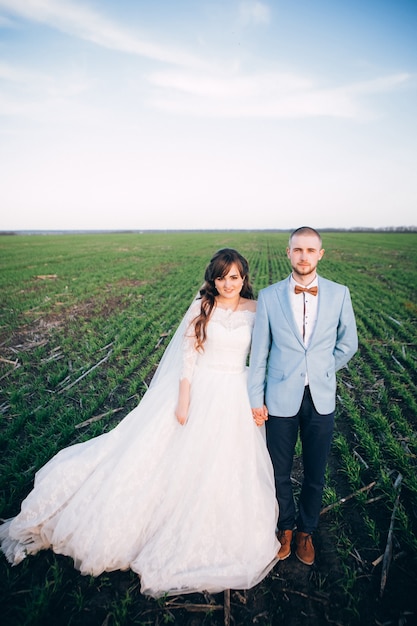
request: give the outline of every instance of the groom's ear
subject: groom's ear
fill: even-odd
[[[319,260],[321,260],[323,258],[325,251],[326,250],[322,248],[319,252]]]

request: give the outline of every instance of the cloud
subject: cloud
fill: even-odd
[[[352,93],[364,94],[368,93],[370,94],[388,92],[407,82],[412,78],[411,74],[404,72],[396,74],[381,77],[358,83],[352,84],[349,88]]]
[[[154,85],[175,90],[187,94],[226,100],[230,99],[237,100],[258,97],[259,95],[270,96],[276,93],[285,94],[289,91],[312,88],[312,84],[309,79],[289,74],[270,74],[238,75],[232,76],[228,74],[220,75],[208,74],[204,75],[190,73],[165,71],[167,72],[156,72],[148,77]]]
[[[90,8],[76,4],[67,0],[0,0],[0,7],[22,18],[46,24],[65,33],[94,43],[103,47],[145,57],[170,64],[196,68],[202,67],[206,64],[196,56],[178,48],[172,48],[148,41],[115,24]]]
[[[295,74],[276,73],[272,72],[247,75],[207,74],[203,76],[192,72],[166,71],[152,73],[148,78],[155,89],[149,103],[156,108],[174,113],[198,116],[248,118],[298,118],[321,117],[355,118],[365,114],[365,109],[361,103],[360,96],[390,91],[409,80],[410,76],[405,73],[388,76],[362,82],[334,87],[321,87],[308,78]]]
[[[243,25],[256,24],[269,24],[270,20],[270,7],[264,3],[257,0],[246,0],[241,2],[239,8],[239,15],[240,21]]]
[[[14,24],[13,20],[10,19],[4,16],[1,16],[0,14],[0,27],[3,28],[14,28],[15,24]]]
[[[0,62],[0,81],[2,85],[0,96],[0,116],[18,117],[51,123],[57,120],[63,120],[67,123],[73,120],[90,119],[92,110],[87,106],[82,104],[82,96],[93,88],[94,80],[90,77],[86,77],[78,69],[71,72],[63,72],[53,75],[6,62]],[[94,111],[92,123],[98,119],[99,111]],[[5,132],[4,126],[1,132]]]

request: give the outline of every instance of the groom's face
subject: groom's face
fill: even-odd
[[[300,279],[301,277],[306,284],[306,279],[313,280],[315,276],[318,262],[322,257],[325,251],[321,247],[320,239],[315,235],[295,235],[291,240],[290,245],[287,249],[287,255],[291,263],[294,277]]]

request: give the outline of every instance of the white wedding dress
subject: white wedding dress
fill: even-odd
[[[228,588],[246,589],[258,584],[275,564],[279,544],[275,536],[277,513],[273,472],[262,431],[254,424],[246,389],[246,363],[255,313],[216,308],[210,321],[203,354],[196,353],[189,338],[183,342],[183,374],[192,379],[189,416],[186,425],[180,426],[174,415],[178,393],[178,372],[174,368],[157,377],[138,405],[111,432],[62,450],[36,473],[34,488],[23,502],[20,514],[0,526],[0,546],[10,562],[17,565],[26,555],[50,547],[57,553],[70,556],[81,573],[97,576],[104,571],[132,569],[140,575],[142,593],[156,597],[167,594],[207,591],[215,593]],[[200,304],[190,307],[189,316],[194,317]]]

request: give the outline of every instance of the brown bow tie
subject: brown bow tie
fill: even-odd
[[[318,292],[318,287],[316,286],[314,286],[310,288],[302,287],[298,285],[295,285],[295,293],[298,294],[305,292],[310,294],[314,296],[317,296]]]

